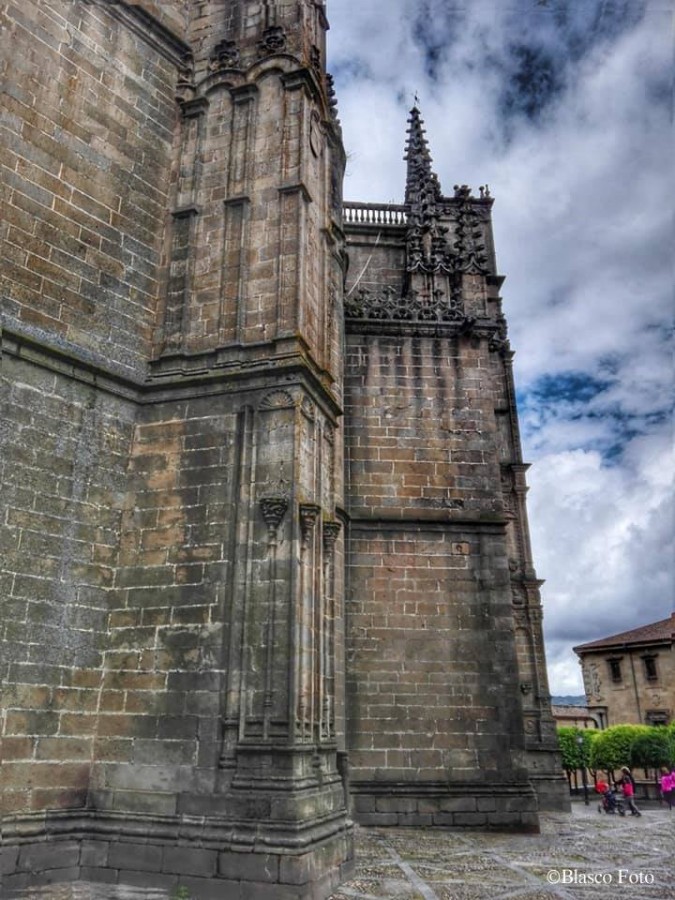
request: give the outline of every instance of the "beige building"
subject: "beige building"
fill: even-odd
[[[601,728],[619,724],[667,724],[672,721],[675,709],[675,613],[667,619],[577,646],[574,650],[580,658],[589,713],[599,719]]]
[[[591,729],[597,729],[602,727],[602,718],[596,713],[590,713],[588,706],[558,705],[552,705],[552,713],[557,728],[564,727],[572,727],[580,729],[590,728]]]

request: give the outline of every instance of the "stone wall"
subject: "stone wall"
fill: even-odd
[[[528,798],[518,760],[523,744],[522,715],[516,693],[518,670],[513,639],[505,523],[501,516],[493,402],[486,379],[487,354],[465,337],[393,336],[348,333],[345,391],[348,512],[350,516],[347,606],[347,735],[355,813],[360,821],[383,824],[506,824],[532,828],[532,798]],[[500,796],[500,787],[521,782],[521,798]],[[481,783],[492,791],[489,801],[475,786]]]
[[[45,2],[7,4],[2,13],[12,47],[11,72],[5,72],[5,129],[1,154],[6,195],[2,225],[3,378],[8,386],[3,398],[3,495],[6,505],[6,540],[3,681],[6,685],[5,758],[16,757],[15,767],[3,771],[7,789],[2,802],[12,811],[84,805],[92,760],[107,750],[96,715],[109,711],[107,666],[108,598],[114,583],[138,390],[130,378],[142,375],[150,353],[158,303],[162,241],[177,116],[173,96],[178,40],[160,31],[156,46],[141,38],[138,20],[123,21],[124,5]]]
[[[150,352],[159,290],[159,270],[177,116],[174,98],[176,71],[174,46],[156,49],[111,12],[110,4],[58,3],[41,0],[29,4],[9,3],[4,10],[6,37],[12,44],[11,71],[5,74],[5,130],[1,152],[7,196],[4,209],[1,250],[3,257],[2,289],[5,323],[64,347],[77,347],[79,352],[129,374],[141,374]]]
[[[3,395],[3,502],[6,518],[3,524],[3,628],[2,671],[4,719],[2,782],[2,805],[5,812],[82,806],[86,802],[91,761],[100,751],[97,735],[108,624],[108,592],[113,583],[125,485],[127,456],[133,433],[134,404],[32,362],[24,346],[25,359],[4,353],[3,376],[8,382]]]

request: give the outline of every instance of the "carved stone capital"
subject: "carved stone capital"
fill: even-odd
[[[321,509],[318,505],[310,503],[301,503],[299,506],[299,516],[303,543],[307,543],[315,525]]]
[[[325,551],[328,553],[332,552],[341,529],[341,522],[331,520],[323,522],[323,542]]]
[[[275,533],[285,514],[288,507],[288,498],[281,496],[264,496],[259,501],[263,518],[268,527],[271,536]]]

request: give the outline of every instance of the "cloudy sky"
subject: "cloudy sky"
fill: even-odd
[[[446,195],[456,183],[491,186],[499,271],[508,277],[502,291],[516,358],[516,373],[525,459],[531,462],[529,508],[535,563],[542,578],[549,674],[553,694],[584,693],[572,646],[669,616],[675,599],[675,560],[672,474],[674,469],[671,401],[673,380],[672,327],[674,291],[673,250],[673,0],[329,0],[329,68],[335,78],[348,160],[345,200],[402,202],[405,177],[403,154],[407,114],[417,93],[437,174]]]

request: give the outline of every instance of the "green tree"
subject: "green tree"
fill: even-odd
[[[632,747],[631,758],[632,765],[647,768],[660,768],[664,766],[671,766],[675,761],[675,745],[672,737],[664,727],[651,727],[648,732],[638,735]]]
[[[641,767],[645,769],[653,769],[657,797],[659,794],[659,782],[660,768],[665,767],[670,768],[675,762],[675,740],[668,728],[662,726],[649,728],[648,732],[639,735],[633,744],[631,757],[632,765]]]
[[[617,725],[602,731],[593,742],[591,746],[591,766],[595,769],[602,769],[610,774],[615,770],[632,762],[632,748],[639,735],[650,732],[649,726],[635,725]]]
[[[557,729],[563,767],[567,775],[571,790],[572,784],[572,774],[584,768],[589,768],[591,756],[591,747],[594,731],[589,729],[581,729],[574,727],[564,726]]]

